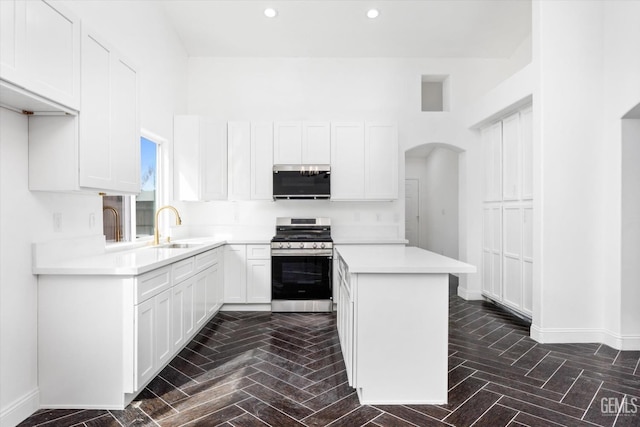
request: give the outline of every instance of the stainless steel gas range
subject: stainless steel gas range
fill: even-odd
[[[329,312],[333,310],[332,291],[332,267],[333,245],[331,237],[331,227],[329,218],[276,218],[276,234],[271,241],[272,281],[272,312]]]

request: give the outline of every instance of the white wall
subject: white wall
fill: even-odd
[[[32,413],[39,405],[37,384],[36,277],[31,274],[31,246],[32,242],[102,234],[102,203],[98,195],[81,195],[28,192],[28,143],[27,118],[4,109],[0,109],[0,242],[0,406],[0,426],[13,426]],[[65,6],[81,18],[83,24],[90,25],[137,63],[141,71],[141,114],[142,128],[172,140],[172,114],[186,111],[186,54],[172,31],[168,28],[157,3],[144,1],[111,2],[101,1],[65,1]],[[53,213],[61,213],[62,219],[60,231],[53,231]],[[88,218],[92,213],[96,219],[93,228]]]
[[[637,265],[637,254],[621,240],[632,237],[623,215],[630,215],[633,210],[623,210],[630,199],[623,200],[622,196],[630,183],[625,164],[638,153],[628,144],[639,144],[638,133],[633,131],[633,123],[628,123],[627,133],[623,134],[622,118],[640,102],[640,57],[628,53],[640,51],[640,27],[634,18],[640,16],[640,1],[603,1],[604,47],[604,102],[603,143],[606,147],[601,158],[603,174],[602,179],[606,191],[601,205],[605,228],[603,239],[606,250],[602,254],[607,281],[604,298],[605,310],[605,321],[604,328],[614,343],[624,348],[640,350],[640,298],[638,294],[638,276],[629,276],[628,260],[635,255],[632,264]],[[636,180],[636,198],[639,191]],[[637,164],[630,167],[637,170]]]
[[[459,153],[451,149],[436,147],[425,157],[406,157],[406,164],[405,177],[419,179],[419,247],[451,257],[457,258],[459,253],[458,244],[458,228],[459,224],[458,205],[458,171]]]
[[[637,280],[623,281],[621,267],[624,257],[635,253],[622,253],[623,215],[622,185],[624,176],[622,142],[622,117],[640,101],[640,59],[628,53],[640,49],[640,29],[634,19],[640,12],[640,2],[612,1],[573,2],[569,1],[534,1],[533,20],[533,61],[536,80],[534,95],[534,159],[538,173],[534,183],[536,228],[541,231],[533,251],[536,262],[534,277],[535,288],[532,337],[544,342],[563,342],[598,341],[619,348],[640,349],[640,304],[637,297]],[[628,155],[636,153],[629,147]]]
[[[602,59],[602,2],[559,2],[543,1],[534,6],[534,41],[533,58],[539,78],[534,94],[534,113],[538,132],[534,134],[534,144],[540,147],[541,158],[541,180],[536,198],[537,214],[541,215],[541,245],[539,253],[534,253],[541,288],[534,303],[533,333],[538,339],[549,341],[552,334],[561,339],[581,336],[583,340],[593,341],[595,333],[603,326],[603,313],[599,301],[603,299],[604,268],[602,260],[603,232],[602,201],[605,195],[602,179],[602,112],[599,108],[603,101],[602,78],[603,74]]]

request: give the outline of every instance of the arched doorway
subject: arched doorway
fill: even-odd
[[[461,150],[457,147],[448,144],[438,143],[428,143],[409,149],[405,153],[405,237],[411,246],[415,246],[453,258],[459,259],[459,157]]]

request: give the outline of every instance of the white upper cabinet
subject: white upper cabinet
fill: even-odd
[[[250,122],[228,122],[228,144],[229,156],[228,163],[229,169],[228,188],[228,196],[230,200],[237,200],[250,199],[251,189],[251,174],[250,170],[251,148],[251,126]]]
[[[174,199],[185,201],[202,201],[226,199],[227,195],[227,127],[225,122],[212,120],[205,117],[180,115],[174,117],[174,151],[173,155],[174,173]]]
[[[331,147],[330,136],[330,124],[327,122],[304,122],[302,128],[302,164],[330,164],[331,159],[330,152]]]
[[[273,180],[272,176],[273,172],[273,124],[270,122],[259,122],[257,123],[251,123],[251,167],[250,171],[251,177],[251,183],[250,190],[252,200],[271,200],[273,195]]]
[[[330,138],[330,126],[328,122],[276,122],[274,125],[274,143],[273,164],[329,164],[331,159],[330,154],[331,145]]]
[[[383,123],[368,123],[365,124],[365,198],[375,200],[393,200],[398,198],[398,154],[397,127],[395,124]]]
[[[533,139],[532,108],[530,107],[520,112],[521,146],[522,177],[521,196],[524,199],[533,199]]]
[[[140,193],[140,149],[138,75],[135,67],[103,39],[92,32],[83,29],[82,40],[82,109],[80,115],[80,137],[79,141],[80,163],[80,187],[101,189],[115,193]]]
[[[350,123],[332,123],[331,128],[331,200],[359,200],[364,198],[365,152],[364,124],[360,122],[354,122]]]
[[[484,190],[484,201],[496,201],[501,200],[502,190],[502,122],[498,122],[481,130],[481,137],[483,154],[484,180],[483,186]]]
[[[140,141],[139,118],[139,75],[134,66],[105,41],[91,32],[85,30],[82,34],[82,110],[78,116],[47,117],[35,116],[29,119],[29,186],[30,190],[55,191],[94,191],[112,194],[137,194],[140,190]]]
[[[397,129],[396,124],[366,122],[368,123],[353,122],[355,123],[332,123],[331,130],[331,200],[390,200],[397,199],[398,193],[398,152]]]
[[[253,123],[242,121],[242,122],[228,122],[229,172],[229,191],[228,196],[229,200],[272,200],[273,135],[273,124],[269,122],[261,122]]]
[[[302,164],[302,122],[276,122],[274,125],[274,155],[273,160],[274,164]]]
[[[26,90],[75,110],[80,110],[80,20],[60,5],[41,0],[31,1],[3,0],[0,4],[0,78]]]
[[[503,168],[503,200],[517,200],[520,196],[520,172],[521,168],[520,163],[521,142],[520,121],[520,114],[516,113],[503,120],[502,127]]]

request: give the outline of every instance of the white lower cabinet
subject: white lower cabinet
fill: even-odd
[[[337,261],[337,274],[336,276],[338,283],[337,326],[339,338],[347,375],[349,385],[355,387],[354,350],[353,341],[354,321],[354,301],[352,297],[351,280],[345,263],[340,257],[336,257]]]
[[[271,262],[269,245],[247,245],[239,244],[225,246],[224,277],[224,303],[228,304],[265,303],[271,303]]]
[[[169,362],[217,312],[222,305],[223,286],[222,277],[223,248],[219,247],[166,266],[135,276],[40,275],[38,280],[39,376],[42,407],[123,409]]]

